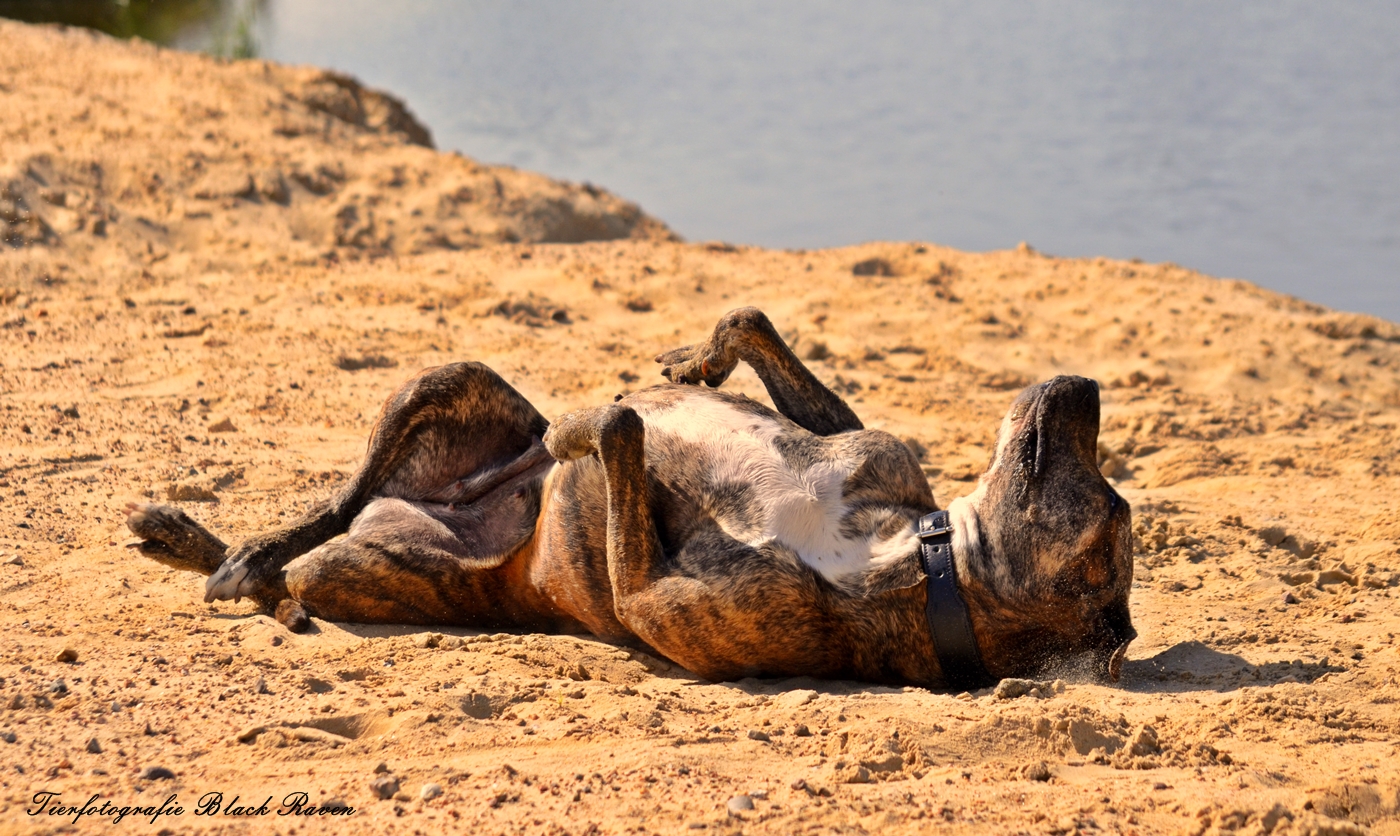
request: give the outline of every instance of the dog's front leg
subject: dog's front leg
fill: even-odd
[[[757,308],[745,307],[724,314],[707,343],[679,348],[655,357],[663,366],[662,374],[676,383],[696,384],[702,381],[715,388],[726,380],[740,360],[749,364],[759,376],[778,411],[809,431],[821,436],[862,429],[861,421],[843,400],[819,381],[801,362],[783,340],[765,314]]]
[[[562,462],[595,454],[604,470],[607,498],[607,563],[617,618],[627,625],[626,606],[628,600],[642,592],[653,579],[663,553],[651,514],[646,491],[645,429],[642,419],[630,406],[611,405],[571,412],[557,419],[542,439],[550,453]]]

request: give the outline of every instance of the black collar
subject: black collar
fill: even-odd
[[[920,552],[922,567],[927,577],[926,618],[945,682],[949,688],[967,690],[991,684],[991,678],[984,666],[974,638],[969,612],[958,590],[951,542],[953,529],[948,511],[938,511],[920,518],[917,532],[922,542]]]

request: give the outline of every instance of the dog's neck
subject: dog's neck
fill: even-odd
[[[952,527],[952,547],[955,570],[962,586],[971,578],[981,578],[991,561],[982,537],[980,519],[975,505],[983,490],[980,486],[973,494],[955,499],[947,506]]]
[[[980,576],[975,575],[985,558],[980,522],[976,508],[980,494],[954,500],[945,511],[925,516],[918,523],[921,543],[918,560],[927,582],[926,616],[944,686],[960,688],[982,687],[992,681],[985,657],[986,640],[979,628],[979,601]]]

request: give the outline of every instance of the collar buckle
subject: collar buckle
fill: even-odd
[[[946,511],[940,511],[926,515],[919,520],[919,528],[918,535],[922,540],[951,533],[953,529],[951,521],[951,515]]]

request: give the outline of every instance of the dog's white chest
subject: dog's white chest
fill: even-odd
[[[815,459],[782,455],[779,445],[787,429],[772,417],[750,412],[699,391],[681,404],[659,408],[637,405],[647,427],[648,453],[665,446],[694,449],[692,478],[698,482],[716,522],[734,539],[755,546],[776,543],[795,553],[800,560],[833,582],[911,553],[915,540],[914,530],[884,539],[845,524],[850,510],[843,496],[845,483],[861,462],[827,455]]]

